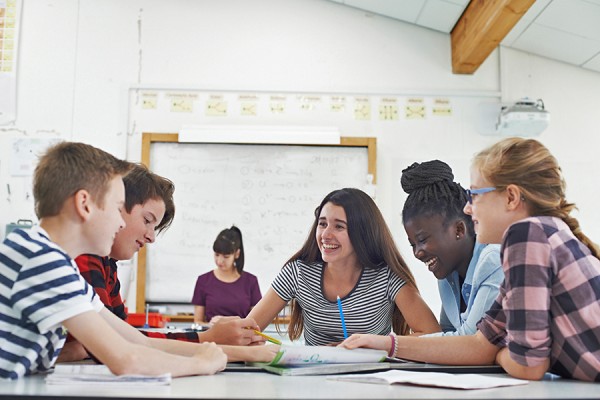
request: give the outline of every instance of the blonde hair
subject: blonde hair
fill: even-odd
[[[600,258],[600,248],[583,233],[576,218],[569,215],[576,207],[574,203],[570,203],[565,199],[566,184],[560,167],[556,159],[544,145],[535,139],[507,138],[485,149],[476,155],[472,165],[477,169],[483,178],[498,189],[504,189],[509,185],[513,184],[519,187],[526,201],[531,216],[552,216],[562,219],[569,227],[573,233],[583,244],[587,246],[595,257]]]
[[[70,142],[62,142],[51,147],[40,159],[35,171],[33,181],[33,191],[36,216],[41,218],[59,215],[65,201],[78,191],[83,189],[89,192],[95,204],[102,208],[104,203],[105,194],[109,183],[115,176],[124,174],[133,166],[129,162],[118,159],[106,152],[87,144]]]

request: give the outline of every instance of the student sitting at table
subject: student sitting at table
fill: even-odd
[[[117,273],[117,261],[132,258],[135,253],[147,243],[154,243],[157,234],[165,230],[170,226],[175,214],[175,208],[173,198],[174,186],[171,181],[151,172],[148,168],[141,164],[136,164],[123,178],[126,196],[124,209],[122,213],[126,226],[116,236],[109,256],[103,257],[90,254],[81,255],[75,259],[81,274],[94,289],[106,308],[122,319],[127,318],[120,292],[120,284]],[[163,338],[197,342],[215,342],[221,344],[264,344],[264,339],[252,332],[259,327],[251,319],[234,319],[215,324],[205,332],[175,332],[169,333],[141,331],[144,335],[155,338]],[[274,355],[274,347],[270,346],[249,347],[223,346],[230,361],[270,361]],[[80,343],[68,341],[59,357],[59,362],[79,360],[87,357],[88,353]]]
[[[366,347],[390,350],[397,357],[439,364],[470,365],[500,364],[512,377],[540,380],[547,371],[568,378],[600,382],[600,249],[582,232],[577,220],[569,214],[576,206],[566,200],[564,179],[557,161],[541,143],[532,139],[510,138],[499,142],[476,155],[471,170],[471,189],[467,191],[468,197],[465,212],[472,216],[479,241],[483,243],[502,243],[502,260],[505,277],[498,298],[480,322],[476,335],[452,337],[425,337],[415,338],[366,335],[353,335],[341,345],[348,348]]]
[[[500,246],[495,244],[482,244],[477,242],[471,217],[462,211],[467,200],[466,192],[461,185],[453,181],[454,176],[450,167],[442,161],[434,160],[421,163],[414,163],[402,171],[401,184],[405,192],[409,194],[403,206],[402,215],[405,230],[415,257],[423,262],[438,280],[438,286],[442,304],[440,323],[442,331],[430,335],[462,335],[475,333],[477,323],[491,306],[498,294],[499,287],[504,279],[500,261]]]
[[[227,316],[236,316],[245,318],[262,297],[256,276],[244,270],[245,256],[241,230],[235,226],[220,231],[213,244],[214,258],[217,268],[198,277],[192,300],[194,307],[194,323],[201,324],[207,322],[215,323]]]
[[[227,357],[213,342],[200,344],[148,338],[106,309],[93,290],[78,273],[73,258],[83,253],[109,254],[115,235],[126,225],[120,213],[126,199],[122,176],[130,167],[129,163],[117,159],[106,152],[85,144],[64,142],[50,148],[40,159],[34,173],[33,188],[36,214],[40,225],[28,230],[17,229],[8,235],[0,246],[0,333],[0,378],[14,379],[51,369],[63,345],[67,330],[115,374],[131,374],[154,375],[169,373],[173,376],[212,374],[225,368]]]
[[[388,334],[393,330],[400,334],[438,332],[440,328],[433,314],[419,294],[413,277],[398,251],[384,219],[371,197],[358,189],[346,188],[330,192],[315,210],[315,219],[308,237],[301,249],[287,262],[263,298],[249,314],[262,328],[266,327],[291,299],[292,303],[291,321],[288,332],[291,340],[298,339],[303,332],[306,345],[325,345],[342,342],[345,333],[368,332],[376,334]],[[345,320],[344,327],[336,300],[339,296]]]

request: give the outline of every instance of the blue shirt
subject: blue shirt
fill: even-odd
[[[477,331],[476,325],[497,298],[500,286],[504,279],[500,258],[500,245],[490,245],[475,243],[473,255],[468,267],[462,287],[460,287],[458,271],[454,271],[444,279],[437,281],[442,304],[440,319],[441,332],[430,334],[432,336],[470,335]],[[460,312],[460,295],[467,306],[464,312]]]

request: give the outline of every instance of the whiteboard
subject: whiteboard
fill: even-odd
[[[326,194],[335,189],[346,187],[366,188],[369,171],[369,151],[367,147],[287,145],[178,143],[155,142],[150,144],[150,167],[152,171],[173,181],[175,185],[175,217],[171,227],[148,247],[147,254],[139,259],[145,263],[145,302],[191,302],[197,276],[214,269],[212,245],[218,233],[234,224],[242,230],[245,253],[245,270],[257,276],[263,295],[285,262],[300,248],[306,238],[314,219],[314,211]]]

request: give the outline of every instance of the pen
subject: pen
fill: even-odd
[[[337,296],[337,302],[343,331],[344,337],[346,340],[348,337],[344,316],[342,308],[342,305],[341,300],[339,296]]]
[[[267,340],[268,341],[275,344],[280,345],[282,344],[282,342],[274,338],[269,336],[262,332],[257,330],[253,330],[254,333],[261,336]]]

